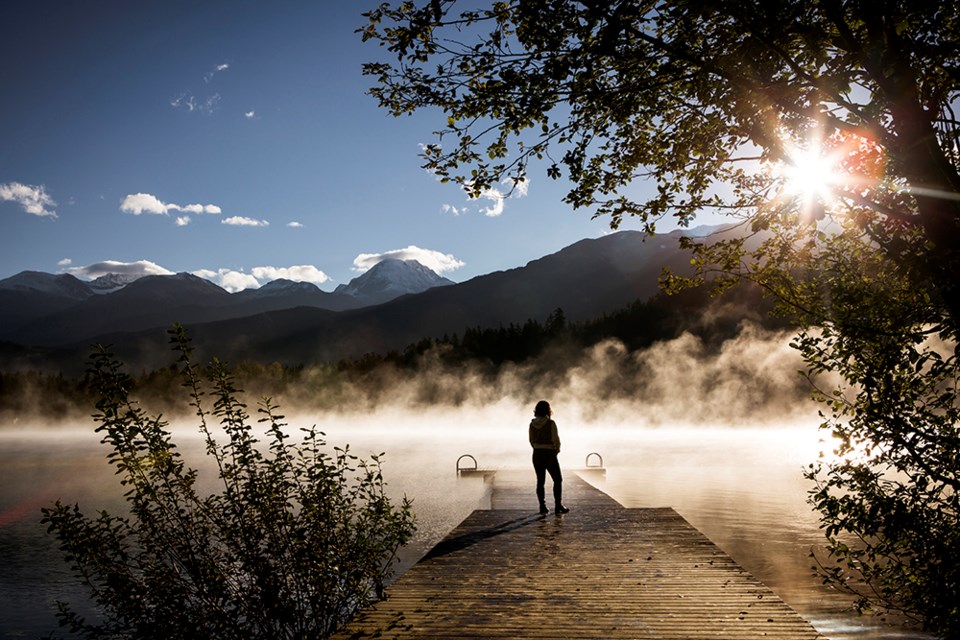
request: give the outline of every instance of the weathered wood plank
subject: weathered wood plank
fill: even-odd
[[[491,496],[492,509],[475,511],[386,591],[389,598],[364,611],[338,638],[657,638],[674,639],[715,638],[804,640],[821,637],[810,625],[672,509],[627,509],[573,475],[565,479],[564,501],[573,511],[564,516],[538,516],[531,473],[497,472]]]
[[[532,467],[528,470],[499,470],[493,478],[491,497],[491,509],[527,509],[534,512],[539,508],[535,492],[536,479]],[[575,509],[584,507],[597,508],[604,507],[623,508],[620,504],[607,494],[589,484],[574,473],[568,471],[564,473],[563,492],[563,501],[568,508]],[[546,483],[546,495],[548,507],[553,508],[552,483],[548,476]]]

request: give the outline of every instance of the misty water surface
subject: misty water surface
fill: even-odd
[[[875,619],[861,618],[848,611],[849,600],[821,586],[810,570],[809,552],[821,544],[816,519],[805,502],[808,485],[800,473],[822,447],[815,421],[787,425],[739,426],[649,426],[622,413],[615,420],[586,422],[579,414],[555,404],[563,443],[562,464],[569,469],[583,466],[587,453],[601,453],[608,475],[596,484],[627,507],[673,507],[829,637],[874,639],[904,637],[904,631]],[[0,602],[0,637],[37,637],[55,628],[55,600],[82,601],[84,591],[73,583],[55,545],[39,524],[39,508],[59,497],[78,502],[88,515],[98,508],[119,509],[119,486],[91,427],[83,430],[0,431]],[[362,417],[328,416],[318,423],[332,445],[349,443],[356,454],[386,451],[385,472],[391,495],[413,497],[420,531],[404,553],[401,570],[409,566],[474,509],[490,506],[482,480],[455,477],[456,456],[470,452],[484,467],[529,468],[529,449],[526,439],[527,408],[508,404],[479,410],[385,413]],[[206,473],[200,441],[191,427],[177,427],[177,440],[186,455]],[[536,507],[531,470],[531,510]],[[294,426],[317,421],[293,420]]]

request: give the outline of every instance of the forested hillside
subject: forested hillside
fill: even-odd
[[[768,313],[770,306],[755,288],[743,286],[715,300],[704,287],[672,296],[659,295],[646,302],[639,300],[620,310],[586,321],[569,321],[560,307],[544,318],[492,328],[466,327],[459,334],[424,337],[402,349],[383,353],[371,352],[357,358],[295,366],[251,360],[228,362],[251,403],[267,395],[286,405],[309,411],[342,410],[389,395],[391,378],[421,376],[420,395],[414,402],[459,405],[464,392],[430,389],[430,376],[468,370],[474,376],[495,380],[506,367],[524,364],[541,377],[563,377],[578,361],[578,354],[602,341],[615,340],[628,351],[637,351],[688,332],[701,339],[707,349],[715,349],[737,334],[742,322],[749,320],[768,327],[783,326]],[[0,422],[7,427],[39,421],[65,422],[88,418],[93,402],[82,377],[25,371],[0,374]],[[168,414],[176,409],[183,392],[174,367],[134,372],[135,395],[152,410]]]

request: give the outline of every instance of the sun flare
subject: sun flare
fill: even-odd
[[[785,140],[783,158],[771,168],[771,174],[778,186],[777,201],[792,201],[800,205],[802,217],[817,216],[815,212],[835,209],[839,202],[848,200],[852,197],[865,197],[879,185],[884,174],[884,150],[867,135],[860,132],[836,131],[827,136],[814,135],[802,142],[790,142]]]
[[[785,194],[798,197],[807,200],[819,199],[826,200],[830,198],[832,190],[837,178],[837,157],[832,154],[825,154],[822,148],[818,146],[813,148],[799,149],[791,153],[788,161],[781,166],[779,173],[783,180],[783,190]]]

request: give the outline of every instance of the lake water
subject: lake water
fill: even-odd
[[[627,507],[672,507],[781,597],[828,638],[873,640],[922,636],[875,618],[860,617],[849,610],[849,599],[821,585],[811,571],[810,551],[820,548],[822,536],[805,497],[809,488],[800,471],[815,458],[821,446],[815,421],[803,425],[740,427],[644,427],[633,424],[580,423],[557,416],[564,444],[560,462],[568,469],[582,467],[588,453],[599,452],[607,470],[606,479],[591,481]],[[84,590],[74,583],[53,539],[41,528],[39,509],[58,498],[78,502],[88,515],[100,507],[119,511],[118,484],[92,429],[0,430],[0,638],[37,637],[56,629],[55,601],[84,602]],[[456,478],[455,459],[466,452],[476,457],[482,467],[528,468],[529,456],[524,416],[512,411],[493,413],[466,412],[321,419],[319,425],[332,445],[348,443],[357,454],[386,451],[385,474],[393,496],[412,496],[420,530],[404,553],[402,569],[411,565],[474,509],[488,507],[486,488],[479,478]],[[189,458],[203,468],[200,442],[191,428],[181,428],[176,439]],[[531,509],[536,508],[531,472]]]

